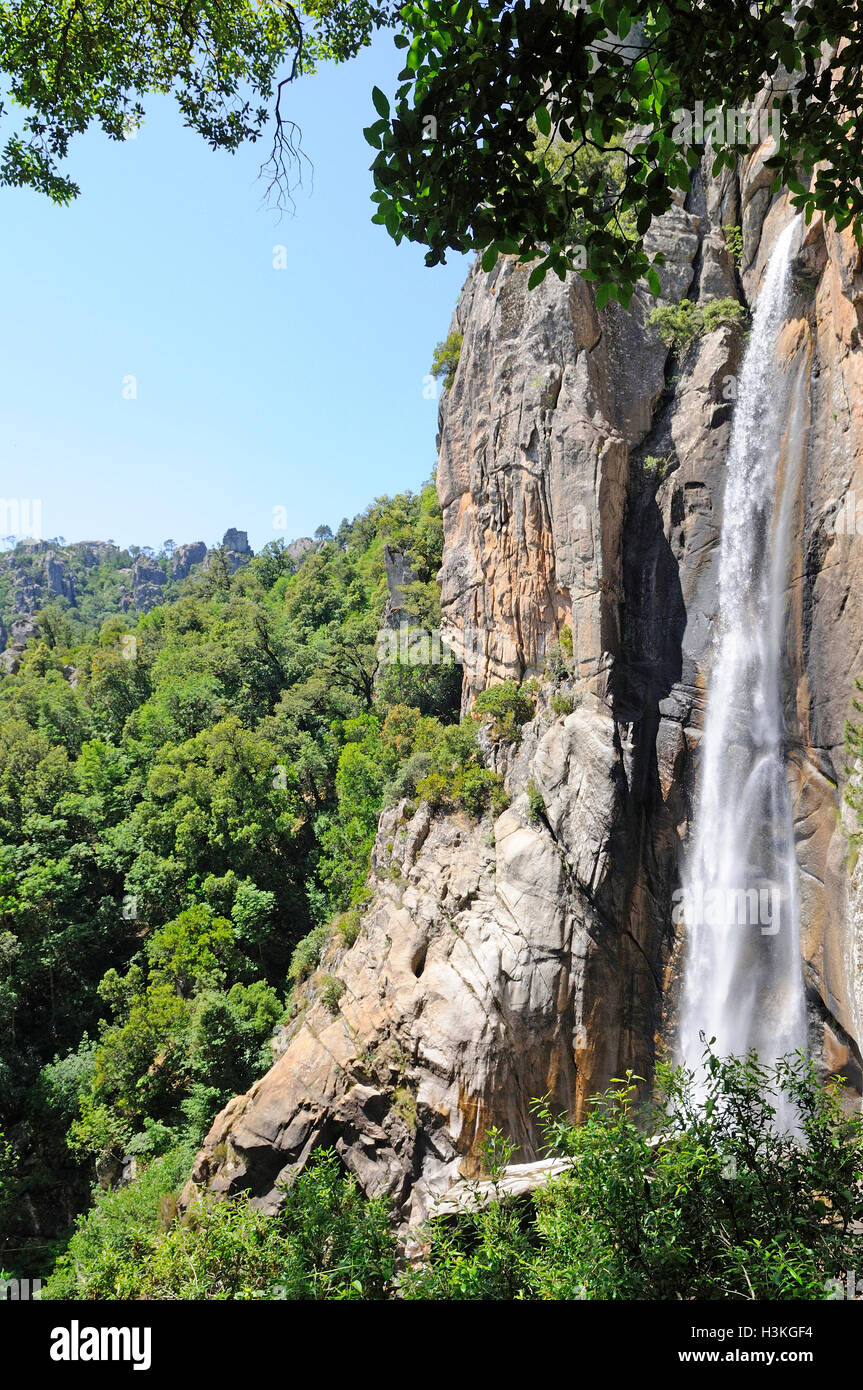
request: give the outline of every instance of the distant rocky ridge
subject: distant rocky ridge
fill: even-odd
[[[226,531],[219,546],[208,548],[204,540],[175,545],[168,541],[159,553],[133,546],[125,550],[110,542],[95,541],[66,544],[58,540],[22,540],[12,549],[0,553],[0,676],[16,672],[27,641],[40,633],[34,617],[49,604],[56,603],[87,628],[96,627],[113,614],[141,614],[178,596],[181,583],[197,572],[207,572],[217,555],[223,556],[231,575],[254,557],[247,532],[231,527]],[[304,536],[285,547],[294,564],[300,564],[317,542]]]

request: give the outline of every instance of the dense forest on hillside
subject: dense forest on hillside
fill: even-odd
[[[473,767],[472,796],[480,803],[495,777],[482,771],[472,727],[457,729],[461,674],[456,666],[377,666],[377,635],[388,602],[384,546],[402,552],[413,576],[401,598],[418,623],[437,624],[442,525],[434,485],[376,503],[298,562],[276,541],[232,574],[218,559],[184,583],[182,595],[141,615],[116,613],[100,622],[58,597],[40,612],[16,673],[0,679],[0,1093],[4,1263],[43,1269],[46,1249],[86,1202],[90,1181],[117,1182],[125,1168],[179,1147],[184,1164],[223,1103],[268,1067],[270,1038],[337,916],[361,903],[377,816],[394,780],[403,796],[431,774],[443,783]],[[92,592],[109,588],[118,564],[112,553],[100,568]]]

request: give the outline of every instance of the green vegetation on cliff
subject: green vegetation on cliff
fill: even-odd
[[[175,1159],[155,1160],[138,1183],[102,1196],[80,1225],[45,1291],[48,1298],[528,1300],[819,1300],[844,1296],[844,1274],[863,1260],[863,1119],[845,1114],[838,1090],[825,1090],[810,1063],[794,1056],[767,1070],[753,1058],[722,1060],[710,1057],[707,1105],[695,1097],[690,1074],[659,1067],[657,1102],[645,1106],[632,1076],[595,1099],[585,1121],[577,1126],[542,1103],[534,1105],[549,1153],[568,1162],[561,1173],[532,1195],[507,1196],[498,1182],[513,1150],[503,1134],[493,1130],[484,1142],[485,1170],[492,1183],[485,1199],[474,1188],[462,1214],[432,1220],[422,1233],[423,1256],[398,1271],[394,1230],[387,1201],[364,1199],[332,1153],[320,1153],[287,1192],[279,1215],[267,1216],[241,1200],[196,1199],[181,1212],[173,1196],[183,1168]],[[799,1135],[776,1134],[772,1107],[782,1094],[799,1115]]]
[[[20,670],[0,678],[0,1120],[10,1151],[0,1146],[0,1235],[18,1260],[29,1229],[57,1230],[86,1202],[94,1167],[104,1183],[117,1182],[122,1168],[199,1143],[220,1107],[270,1065],[269,1041],[296,983],[316,967],[324,941],[365,897],[370,850],[383,804],[401,796],[422,797],[424,779],[478,814],[499,797],[499,778],[484,769],[473,725],[459,727],[460,669],[453,665],[384,666],[376,683],[378,635],[388,597],[384,548],[402,552],[412,577],[404,596],[409,622],[436,626],[443,526],[432,484],[418,494],[379,499],[297,563],[275,542],[233,574],[216,564],[185,580],[182,595],[139,616],[113,613],[98,623],[78,617],[62,597],[20,654]]]

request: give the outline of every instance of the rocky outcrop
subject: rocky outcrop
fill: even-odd
[[[167,587],[181,581],[204,562],[208,550],[202,541],[176,547],[166,562],[134,546],[127,556],[112,542],[75,542],[29,540],[17,544],[14,549],[0,554],[0,643],[6,642],[3,620],[34,615],[54,600],[71,608],[87,607],[85,599],[94,592],[91,587],[95,583],[100,608],[109,598],[112,583],[121,580],[112,604],[118,612],[145,611],[175,594]],[[234,570],[251,555],[245,533],[233,531],[228,533],[239,549],[229,552],[229,563]],[[14,652],[0,666],[7,674],[16,669]],[[108,585],[98,583],[101,566],[106,566]],[[117,560],[121,557],[126,561],[126,568],[116,569]]]
[[[167,573],[157,560],[142,554],[137,556],[131,570],[132,606],[141,612],[145,612],[161,600],[161,592],[168,580]]]
[[[172,579],[181,580],[187,577],[194,566],[201,564],[206,557],[207,549],[203,541],[178,545],[172,552],[170,562],[170,571]]]
[[[222,557],[221,562],[227,566],[227,572],[232,575],[242,566],[248,563],[253,553],[249,544],[247,533],[230,527],[225,533],[220,546],[208,552],[203,566],[204,570],[211,569],[216,555]]]
[[[314,551],[316,547],[313,539],[309,537],[301,537],[290,542],[286,547],[286,553],[296,566],[299,566],[310,552]]]
[[[9,633],[9,640],[5,650],[0,655],[0,672],[7,675],[15,675],[20,668],[21,660],[28,641],[39,637],[41,631],[34,622],[28,618],[20,618],[11,623]]]
[[[597,314],[590,289],[576,277],[527,292],[528,270],[505,258],[490,272],[472,270],[454,318],[464,340],[452,388],[441,397],[438,485],[446,535],[441,579],[444,636],[463,659],[465,708],[488,683],[557,671],[540,689],[537,714],[517,747],[485,744],[513,799],[495,823],[390,810],[382,819],[374,856],[374,899],[350,950],[333,949],[323,968],[342,983],[320,996],[313,987],[272,1071],[219,1115],[196,1164],[195,1181],[219,1192],[247,1191],[267,1207],[316,1145],[333,1143],[369,1191],[389,1190],[406,1220],[419,1220],[454,1177],[475,1173],[483,1132],[497,1124],[514,1139],[520,1164],[539,1157],[529,1101],[545,1093],[577,1115],[591,1093],[627,1068],[649,1079],[658,1042],[673,1040],[682,954],[671,911],[690,821],[714,631],[726,453],[743,343],[740,329],[720,326],[676,358],[645,323],[653,301],[637,293],[626,313],[615,305]],[[816,1056],[859,1092],[863,1002],[863,880],[838,814],[844,777],[843,734],[863,650],[863,521],[863,441],[860,253],[853,240],[814,223],[801,232],[794,303],[781,348],[793,400],[784,463],[794,510],[783,684],[803,912],[802,952]],[[755,300],[775,236],[793,214],[785,198],[769,193],[768,146],[714,182],[705,173],[684,206],[673,208],[654,233],[667,258],[662,298]],[[743,263],[732,262],[722,228],[743,228]]]

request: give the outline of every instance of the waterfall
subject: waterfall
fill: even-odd
[[[700,1034],[715,1038],[719,1055],[740,1054],[754,1047],[765,1064],[807,1043],[800,955],[798,893],[791,804],[787,779],[780,679],[794,469],[786,468],[782,486],[783,450],[789,429],[794,433],[794,412],[788,412],[789,386],[777,363],[777,344],[788,310],[792,249],[800,222],[798,217],[779,236],[765,275],[742,368],[728,457],[719,569],[719,614],[708,694],[692,840],[685,866],[679,907],[687,930],[687,959],[681,1012],[680,1051],[683,1062],[698,1072],[703,1050]],[[781,1124],[794,1119],[780,1114]]]

